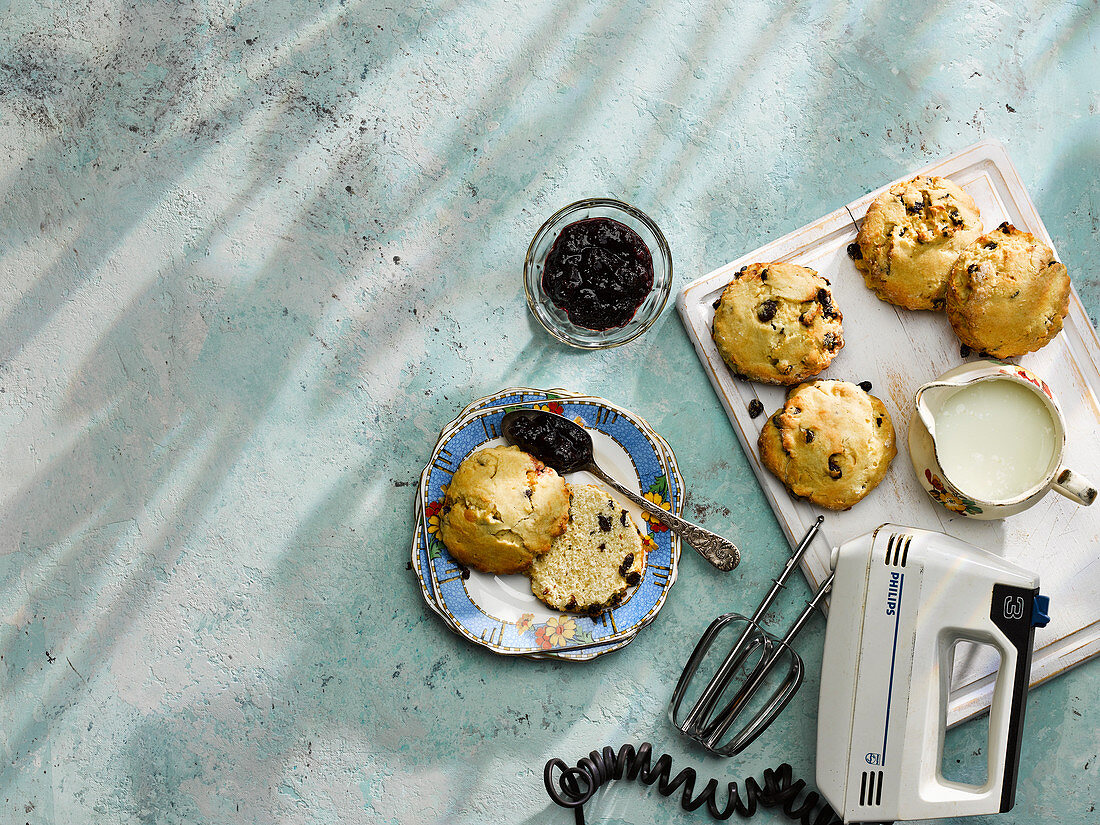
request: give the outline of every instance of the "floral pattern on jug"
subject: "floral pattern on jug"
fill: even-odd
[[[1052,391],[1045,381],[1021,366],[1006,364],[1007,370],[1004,370],[1005,374],[1011,374],[1017,376],[1031,384],[1037,388],[1052,401],[1055,399]]]
[[[978,515],[984,511],[975,502],[963,496],[956,495],[947,489],[944,484],[931,470],[926,468],[925,475],[929,485],[926,489],[931,497],[946,508],[962,515]]]

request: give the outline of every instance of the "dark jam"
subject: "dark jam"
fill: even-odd
[[[574,325],[593,330],[605,330],[624,326],[630,321],[653,287],[653,266],[651,252],[638,234],[620,222],[606,218],[590,218],[567,225],[556,239],[546,259],[542,282],[544,290],[556,306],[563,310]]]
[[[530,453],[547,465],[560,472],[564,472],[583,464],[590,458],[591,442],[583,429],[569,421],[553,414],[539,414],[531,415],[517,414],[508,423],[506,437],[522,449]]]

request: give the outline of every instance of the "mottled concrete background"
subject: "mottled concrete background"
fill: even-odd
[[[582,195],[609,194],[637,203],[664,227],[675,256],[677,286],[922,164],[989,136],[1005,142],[1095,322],[1099,314],[1100,28],[1096,2],[1030,4],[683,2],[446,2],[424,8],[347,1],[0,2],[0,821],[7,823],[568,823],[541,790],[541,765],[553,754],[574,760],[595,745],[648,739],[709,775],[739,777],[786,760],[812,779],[821,620],[801,640],[810,678],[780,722],[743,758],[720,762],[687,750],[665,720],[664,707],[690,644],[718,611],[751,606],[786,551],[781,536],[671,305],[647,336],[622,349],[584,354],[555,345],[527,316],[519,273],[529,237],[550,211]],[[749,549],[748,562],[724,578],[689,552],[661,618],[627,649],[584,666],[510,661],[466,644],[426,611],[407,565],[415,479],[441,426],[468,400],[517,382],[601,393],[646,417],[675,447],[689,488],[687,513]],[[1100,668],[1093,662],[1031,694],[1017,810],[996,822],[1096,823]],[[591,822],[703,821],[631,786],[604,795]],[[969,724],[950,741],[960,758],[977,750],[981,724]]]

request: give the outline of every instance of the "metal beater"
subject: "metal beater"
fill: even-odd
[[[675,727],[713,753],[726,756],[736,755],[746,748],[784,709],[800,686],[804,675],[804,663],[790,645],[830,590],[833,582],[831,573],[783,638],[778,638],[761,627],[761,620],[810,546],[824,519],[820,515],[802,539],[767,595],[749,618],[733,613],[721,615],[710,625],[694,649],[675,688],[669,707],[669,717]],[[685,717],[680,721],[681,706],[696,672],[721,632],[729,626],[738,631],[738,639]],[[788,672],[760,709],[731,738],[725,739],[739,717],[744,713],[754,695],[763,687],[770,673],[785,662]],[[744,681],[727,704],[719,705],[736,676],[756,653],[760,656],[744,677]]]

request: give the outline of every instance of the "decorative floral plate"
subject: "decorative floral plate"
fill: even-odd
[[[600,405],[635,419],[662,448],[661,453],[667,476],[671,479],[674,492],[672,499],[679,501],[679,491],[683,489],[683,480],[679,473],[671,447],[643,420],[599,397],[581,396],[564,389],[540,390],[529,388],[511,388],[474,401],[464,409],[461,414],[444,428],[437,445],[445,443],[451,432],[472,412],[503,405],[505,411],[519,406],[544,406],[563,397],[596,402]],[[462,633],[444,612],[434,593],[434,587],[429,572],[431,566],[427,549],[433,545],[433,529],[430,533],[422,514],[423,508],[419,489],[416,501],[416,519],[421,525],[421,534],[414,536],[412,551],[412,565],[420,583],[422,594],[430,608],[457,632]],[[586,661],[608,652],[619,649],[632,641],[638,631],[634,630],[619,641],[598,646],[569,650],[562,647],[553,647],[548,651],[535,654],[517,654],[526,658]],[[426,485],[431,465],[423,472],[422,483]],[[672,536],[677,556],[679,552],[679,539]],[[438,508],[432,508],[436,515],[434,527],[438,526]],[[561,635],[567,635],[570,628],[567,622]]]
[[[456,426],[460,426],[471,412],[489,409],[502,403],[505,411],[520,406],[545,406],[566,396],[576,401],[592,401],[605,408],[633,418],[661,448],[661,454],[667,478],[671,479],[675,494],[664,503],[666,508],[671,506],[671,500],[679,501],[679,491],[683,489],[683,481],[676,467],[672,448],[645,421],[601,397],[581,396],[564,389],[546,391],[527,388],[512,388],[478,400],[468,405],[460,416],[445,427],[437,445],[444,443]],[[566,647],[552,647],[549,651],[536,654],[516,654],[529,658],[542,659],[546,658],[585,661],[620,648],[632,641],[637,632],[637,628],[616,642],[592,647],[581,645],[571,651]],[[414,560],[426,600],[431,598],[430,576],[423,576],[420,571],[430,569],[426,555],[422,562],[417,556],[419,550],[432,544],[432,536],[425,521],[422,525],[424,544],[421,548],[414,546]],[[452,628],[461,633],[443,612],[437,599],[428,604]],[[671,540],[678,558],[680,540],[672,535]],[[423,471],[422,482],[426,487],[430,466]],[[567,622],[561,635],[566,636],[571,628]],[[663,526],[652,520],[654,529],[660,531]],[[423,504],[418,493],[418,513]],[[650,496],[658,496],[657,491],[651,491]],[[668,584],[674,583],[674,577]]]
[[[526,576],[499,576],[464,570],[450,556],[438,535],[439,514],[447,482],[464,457],[477,449],[503,443],[499,436],[500,419],[514,406],[542,406],[580,421],[592,433],[597,461],[622,483],[679,513],[682,484],[671,449],[643,420],[603,399],[563,394],[568,391],[545,391],[517,388],[478,400],[445,429],[423,474],[420,492],[423,514],[413,562],[426,600],[441,613],[452,628],[475,643],[504,654],[587,660],[624,645],[656,616],[675,578],[680,548],[678,539],[660,524],[646,522],[640,509],[622,500],[638,525],[644,526],[650,548],[642,581],[621,605],[596,619],[553,611],[534,598]],[[585,472],[569,475],[572,483],[599,483]]]

